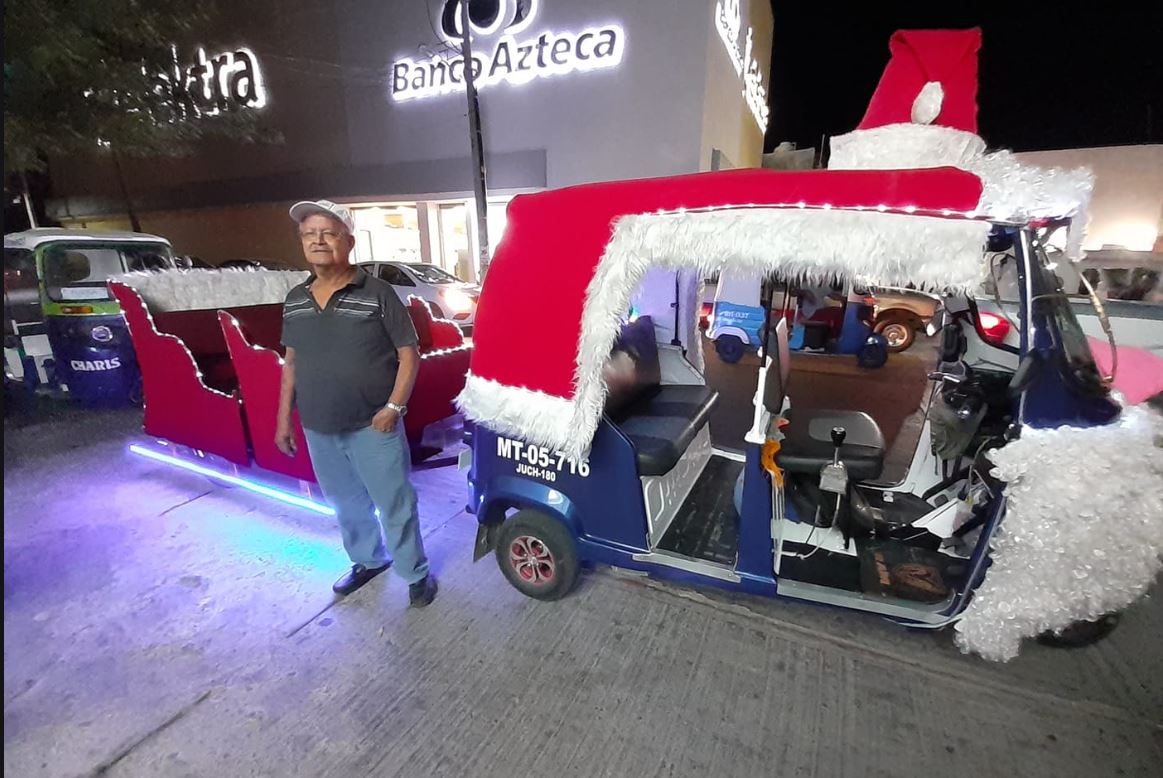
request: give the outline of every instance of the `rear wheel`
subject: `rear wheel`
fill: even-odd
[[[560,599],[570,591],[576,581],[579,567],[574,541],[568,529],[558,520],[532,510],[521,510],[504,522],[498,535],[495,555],[502,572],[512,585],[528,597],[547,601]]]
[[[890,352],[895,353],[907,350],[915,340],[915,326],[909,317],[898,314],[888,314],[877,321],[874,331],[885,338]]]
[[[745,351],[745,347],[742,340],[738,337],[733,335],[722,335],[715,339],[715,347],[719,356],[724,362],[733,364],[738,362],[742,357]]]
[[[1075,622],[1057,633],[1051,632],[1044,633],[1038,637],[1038,642],[1044,645],[1061,648],[1077,648],[1091,645],[1106,637],[1116,628],[1119,622],[1119,614],[1108,614],[1092,621],[1081,621]]]

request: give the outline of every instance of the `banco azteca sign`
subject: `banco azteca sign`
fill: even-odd
[[[497,0],[475,9],[470,3],[470,25],[474,49],[472,60],[474,82],[478,89],[500,83],[523,84],[539,78],[616,67],[622,60],[625,35],[620,25],[609,24],[585,28],[577,31],[529,30],[535,23],[540,2],[536,0]],[[454,55],[417,60],[402,57],[392,64],[391,96],[398,101],[431,97],[464,90],[465,62],[463,55]],[[439,0],[434,11],[434,27],[443,39],[458,50],[461,42],[460,0]]]

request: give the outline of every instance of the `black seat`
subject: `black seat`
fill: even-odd
[[[667,385],[657,387],[655,391],[624,408],[612,419],[631,442],[635,450],[640,476],[663,476],[674,467],[706,422],[719,394],[702,385]]]
[[[607,391],[605,414],[627,436],[634,447],[640,475],[649,476],[664,475],[675,466],[707,420],[717,394],[700,385],[661,385],[661,370],[653,323],[649,317],[643,316],[624,327],[603,370]]]
[[[791,423],[783,429],[785,436],[779,452],[779,464],[791,473],[819,473],[822,467],[832,462],[835,449],[831,440],[832,427],[843,427],[846,432],[845,440],[840,450],[840,459],[846,466],[850,479],[865,481],[878,479],[882,471],[885,453],[884,438],[876,422],[866,413],[853,411],[822,410],[807,414],[793,413]]]
[[[835,450],[831,440],[832,427],[843,427],[847,433],[840,451],[840,460],[845,463],[850,479],[865,481],[878,479],[884,466],[885,444],[882,432],[874,420],[866,413],[853,411],[821,410],[806,413],[793,409],[788,417],[789,424],[782,429],[785,437],[781,443],[778,460],[783,468],[792,473],[818,474],[822,467],[832,462]],[[790,370],[786,321],[781,320],[776,327],[776,348],[772,350],[764,380],[764,401],[766,409],[775,417],[782,413]]]

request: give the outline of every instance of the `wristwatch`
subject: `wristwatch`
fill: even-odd
[[[407,408],[406,405],[400,405],[389,401],[385,407],[395,410],[401,418],[405,416],[407,412]]]

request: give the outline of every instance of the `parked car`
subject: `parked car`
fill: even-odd
[[[1076,263],[1051,253],[1048,259],[1070,301],[1070,307],[1086,335],[1105,341],[1106,336],[1080,276],[1085,275],[1095,288],[1110,321],[1116,345],[1143,349],[1163,358],[1163,253],[1107,249],[1089,252],[1084,259]],[[993,272],[975,301],[980,311],[988,314],[987,321],[999,320],[997,326],[998,340],[1011,347],[1017,347],[1017,333],[1007,323],[1018,318],[1016,274],[1008,257],[994,259]]]
[[[402,301],[406,303],[409,296],[416,296],[425,300],[436,318],[449,319],[467,331],[473,324],[480,293],[480,286],[462,281],[436,265],[425,263],[394,262],[369,262],[361,264],[369,273],[390,283]]]
[[[262,269],[284,271],[298,271],[302,269],[274,260],[260,259],[230,259],[221,263],[218,267],[223,268],[256,269]]]
[[[886,339],[889,351],[895,353],[905,351],[914,343],[917,332],[924,331],[936,312],[939,300],[936,296],[908,289],[891,289],[879,288],[871,291],[875,299],[873,330]]]

